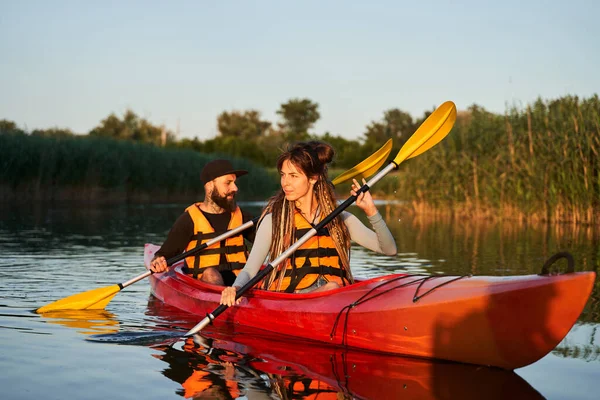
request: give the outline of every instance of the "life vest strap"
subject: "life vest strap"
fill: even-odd
[[[296,229],[295,234],[296,239],[300,239],[301,238],[312,229],[313,229],[314,226],[310,226],[312,227],[306,228]],[[330,236],[328,227],[322,227],[322,228],[318,230],[316,236]]]
[[[232,262],[230,263],[217,265],[215,266],[199,266],[197,269],[194,265],[194,268],[190,268],[185,265],[182,268],[182,272],[189,276],[191,276],[195,279],[197,279],[204,269],[209,268],[216,268],[219,272],[228,271],[240,270],[244,268],[245,264],[237,262]]]
[[[215,248],[208,248],[202,251],[202,255],[226,254],[232,254],[246,251],[246,247],[242,245],[237,245],[235,246],[226,246]]]
[[[318,248],[310,249],[299,249],[294,252],[294,258],[303,257],[311,258],[314,257],[334,257],[338,256],[338,251],[334,248],[322,248]]]
[[[191,240],[196,240],[200,242],[203,240],[207,241],[213,239],[218,236],[221,235],[216,232],[199,232],[193,235]]]
[[[346,278],[347,275],[345,270],[338,268],[327,266],[317,266],[305,265],[299,268],[293,268],[285,270],[285,277],[290,277],[290,282],[289,286],[285,290],[286,293],[293,293],[298,285],[307,275],[312,274],[319,276],[324,275],[331,275],[340,277],[344,283],[347,279]]]

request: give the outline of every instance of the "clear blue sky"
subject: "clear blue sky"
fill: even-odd
[[[277,108],[291,98],[308,98],[319,104],[321,117],[313,133],[329,132],[352,139],[362,136],[368,123],[381,119],[385,110],[398,107],[416,117],[447,100],[453,100],[461,110],[475,103],[493,112],[503,113],[508,105],[524,106],[539,97],[550,99],[569,94],[587,97],[600,92],[600,2],[592,0],[552,1],[323,1],[68,1],[56,0],[34,1],[0,0],[0,118],[12,120],[26,130],[55,127],[69,128],[78,133],[86,133],[112,112],[120,116],[129,108],[152,123],[180,131],[180,137],[207,139],[217,135],[216,118],[222,111],[257,109],[267,121],[278,122]]]

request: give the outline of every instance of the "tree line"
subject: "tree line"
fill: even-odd
[[[248,159],[259,165],[270,168],[287,143],[303,140],[318,139],[326,141],[333,145],[338,155],[334,161],[334,167],[349,168],[356,164],[377,149],[390,138],[394,139],[394,143],[398,150],[429,113],[425,113],[422,119],[414,119],[411,115],[396,108],[385,111],[381,120],[372,122],[366,127],[363,136],[355,141],[327,132],[319,134],[313,132],[314,126],[321,116],[318,103],[308,99],[293,98],[282,104],[276,112],[281,118],[280,122],[274,123],[263,118],[260,112],[255,109],[224,111],[217,116],[218,136],[203,141],[196,138],[178,140],[176,134],[163,126],[154,125],[131,110],[126,110],[122,117],[112,113],[86,134],[90,137],[101,137],[149,144],[164,147],[190,149],[206,154],[221,153]],[[55,128],[33,130],[31,133],[21,129],[12,121],[4,119],[0,121],[0,134],[17,134],[60,138],[71,137],[76,134],[69,129]]]

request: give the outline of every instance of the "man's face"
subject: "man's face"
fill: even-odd
[[[235,196],[237,193],[238,189],[235,183],[236,179],[236,175],[234,174],[221,176],[208,183],[209,188],[209,198],[220,207],[230,212],[234,211],[236,207]]]

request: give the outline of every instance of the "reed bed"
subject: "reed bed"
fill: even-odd
[[[600,224],[600,158],[598,154],[600,147],[600,99],[595,95],[587,99],[569,96],[549,101],[539,100],[523,108],[512,107],[503,115],[493,114],[477,106],[470,107],[468,111],[459,112],[455,126],[449,136],[435,148],[403,165],[393,181],[388,182],[387,194],[394,193],[411,204],[415,211],[430,213],[447,213],[470,218],[508,218],[517,220]]]
[[[1,200],[18,200],[22,199],[53,200],[130,201],[170,201],[174,200],[193,201],[201,198],[204,190],[199,178],[199,172],[206,162],[224,155],[214,154],[203,154],[190,150],[160,148],[153,145],[88,136],[59,138],[25,135],[14,135],[2,134],[0,138],[0,146],[3,150],[3,156],[0,160],[0,184],[2,188]],[[263,199],[264,194],[275,190],[278,181],[263,168],[243,159],[232,159],[233,164],[250,172],[249,176],[239,179],[240,199],[247,200]]]

